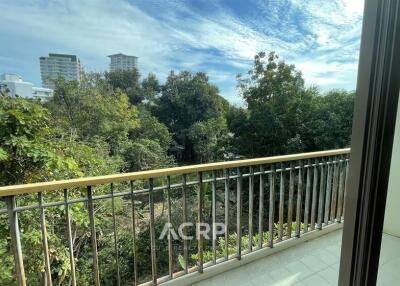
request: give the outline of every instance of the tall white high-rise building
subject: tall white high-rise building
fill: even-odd
[[[137,69],[138,59],[139,58],[135,56],[131,56],[120,53],[111,55],[107,56],[111,59],[110,66],[110,72],[117,71],[121,71]]]
[[[54,88],[54,81],[60,76],[67,80],[80,80],[81,67],[79,58],[75,55],[61,54],[49,53],[49,57],[40,57],[40,65],[42,82],[42,86],[46,88]]]

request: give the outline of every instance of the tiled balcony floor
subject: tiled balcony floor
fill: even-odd
[[[342,230],[338,230],[315,239],[308,241],[272,255],[248,264],[223,273],[206,280],[193,284],[196,286],[204,286],[243,285],[247,286],[266,285],[280,286],[297,285],[305,285],[310,286],[315,285],[322,286],[337,285],[340,257]],[[400,239],[389,235],[384,235],[380,263],[380,271],[378,277],[378,285],[398,285],[400,278]]]

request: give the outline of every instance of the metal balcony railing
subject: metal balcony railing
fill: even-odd
[[[100,230],[96,224],[97,220],[109,220],[113,243],[112,255],[107,262],[115,272],[115,285],[159,284],[195,272],[201,273],[208,267],[239,259],[248,254],[266,248],[271,248],[285,240],[299,238],[305,233],[322,229],[325,225],[342,222],[343,218],[350,148],[326,151],[204,164],[95,177],[0,187],[0,216],[4,217],[10,233],[10,247],[14,264],[14,278],[18,285],[31,284],[24,265],[26,258],[23,254],[34,250],[22,248],[21,239],[20,214],[33,210],[38,219],[37,224],[41,239],[40,251],[42,255],[44,268],[41,283],[51,286],[54,281],[54,265],[49,245],[49,228],[52,233],[60,228],[65,229],[65,247],[68,251],[70,266],[65,276],[68,285],[82,285],[79,281],[79,270],[76,266],[77,255],[74,243],[72,226],[73,214],[70,209],[79,205],[86,213],[90,238],[92,273],[92,285],[104,284],[99,264],[99,238],[104,229]],[[171,228],[178,228],[174,219],[175,207],[180,209],[178,216],[180,222],[210,223],[212,234],[217,234],[216,223],[222,223],[224,229],[217,235],[211,235],[211,239],[205,239],[205,234],[197,228],[198,236],[192,240],[173,238],[170,230],[167,236],[168,267],[166,271],[159,271],[160,249],[157,245],[159,231],[155,227],[164,211],[164,203],[167,211],[166,220]],[[149,275],[139,273],[138,267],[144,262],[138,260],[138,227],[147,223],[149,231]],[[119,239],[121,229],[131,229],[132,257],[132,277],[122,278],[121,253],[125,247]],[[50,226],[48,210],[58,208],[58,217]],[[116,215],[116,202],[118,198],[124,206]],[[186,235],[194,230],[186,226],[181,231]],[[112,202],[107,205],[109,212],[104,211],[105,201]],[[184,247],[177,250],[176,243]]]

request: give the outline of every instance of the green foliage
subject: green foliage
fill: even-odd
[[[156,100],[156,96],[160,93],[161,89],[161,85],[160,85],[158,80],[154,74],[150,73],[147,77],[142,80],[142,90],[144,99],[149,100],[147,101],[153,102]]]
[[[218,116],[223,109],[222,100],[218,94],[218,90],[216,86],[212,85],[208,82],[208,76],[204,73],[198,73],[194,74],[188,71],[184,71],[178,74],[171,72],[168,77],[165,84],[162,89],[162,94],[158,103],[158,116],[170,129],[173,133],[188,129],[193,124],[199,121],[203,121]]]
[[[182,269],[186,269],[186,263],[184,257],[180,254],[179,253],[178,260],[179,264]]]
[[[224,237],[217,237],[217,244],[216,259],[225,257],[226,242],[228,245],[228,256],[235,255],[237,252],[237,242],[238,240],[237,233],[233,233],[228,235],[228,241],[227,243]],[[241,240],[241,246],[243,250],[249,249],[250,243],[250,239],[248,234],[242,235]],[[203,252],[203,258],[205,262],[212,261],[213,257],[213,252],[209,250]],[[252,242],[252,247],[256,249],[259,245],[260,239],[260,234],[256,233],[253,237]],[[263,244],[268,243],[270,236],[269,231],[267,231],[262,233],[262,238]],[[278,227],[275,223],[274,228],[274,241],[278,240]],[[195,262],[198,261],[198,253],[191,255],[191,259]],[[287,224],[283,224],[283,236],[287,236]],[[296,223],[292,223],[292,230],[296,229]],[[304,225],[305,224],[301,223],[300,228],[302,230],[304,230]]]
[[[130,102],[134,105],[138,104],[145,98],[140,86],[139,80],[140,75],[137,69],[122,71],[105,72],[104,76],[106,81],[109,85],[115,89],[118,89],[123,92],[128,96]]]
[[[131,105],[127,96],[119,90],[115,91],[102,80],[94,75],[87,75],[80,83],[61,80],[57,81],[54,96],[47,105],[52,115],[54,126],[59,129],[62,135],[71,135],[83,141],[89,141],[96,136],[104,139],[110,146],[112,154],[117,154],[121,151],[128,140],[128,135],[131,130],[139,127],[138,111],[136,107]]]
[[[332,149],[341,148],[350,144],[350,137],[351,133],[355,93],[338,90],[333,90],[322,96],[317,98],[317,102],[318,108],[316,108],[313,118],[311,131],[309,137],[314,139],[314,149]]]
[[[278,61],[278,56],[272,52],[267,56],[264,52],[256,55],[253,67],[246,77],[238,76],[238,87],[247,104],[247,109],[231,109],[227,116],[229,129],[234,133],[234,139],[236,150],[247,156],[265,156],[327,149],[348,146],[351,128],[353,101],[353,95],[345,92],[333,92],[321,97],[316,88],[309,88],[305,87],[301,72],[297,70],[294,65],[287,64],[283,61]]]
[[[150,225],[146,223],[143,227],[141,232],[139,233],[138,238],[137,248],[138,252],[137,261],[140,262],[138,269],[138,272],[143,275],[147,275],[148,278],[151,273],[151,260]],[[155,244],[157,251],[157,268],[161,272],[165,271],[168,266],[168,239],[156,239]],[[155,221],[155,230],[156,238],[160,234],[167,220],[159,216]]]
[[[229,133],[226,122],[225,118],[221,117],[216,118],[211,118],[206,121],[202,121],[194,123],[189,130],[188,138],[193,142],[193,148],[196,160],[200,162],[208,162],[215,161],[219,159],[223,159],[223,156],[226,151],[229,150]]]
[[[106,74],[106,81],[96,75],[86,75],[80,83],[58,80],[54,97],[47,105],[50,110],[59,134],[64,138],[69,137],[73,140],[85,141],[92,145],[94,141],[104,150],[108,147],[110,155],[124,161],[120,163],[122,170],[134,171],[173,165],[174,160],[166,154],[172,139],[167,128],[154,117],[143,107],[139,109],[131,104],[127,96],[122,90],[127,90],[132,82],[129,81],[133,72],[115,72]]]
[[[174,159],[166,154],[171,138],[167,128],[146,110],[139,110],[129,102],[128,98],[119,88],[115,89],[96,74],[85,75],[81,83],[61,79],[57,80],[55,96],[44,107],[38,102],[20,98],[0,97],[0,167],[7,172],[1,172],[0,181],[1,185],[60,179],[83,176],[111,174],[124,170],[139,170],[165,167],[174,165]],[[52,277],[55,284],[64,284],[70,278],[70,264],[67,247],[65,243],[65,217],[64,208],[46,208]],[[27,211],[20,215],[19,220],[21,228],[23,248],[32,250],[24,253],[26,259],[25,266],[27,277],[31,285],[43,285],[44,267],[41,250],[41,235],[37,211]],[[87,210],[82,204],[73,204],[70,209],[76,259],[77,277],[80,285],[91,285],[91,254]],[[99,256],[110,257],[112,248],[109,238],[103,237],[102,233],[110,230],[110,206],[99,204],[95,211],[98,217],[96,223],[99,230]],[[5,239],[0,239],[1,265],[1,283],[12,280],[12,251],[9,242],[7,224],[0,223],[0,232]],[[37,200],[36,195],[29,195],[22,198],[23,204],[31,204]],[[121,261],[129,261],[128,253],[121,251]],[[122,239],[130,238],[131,232],[123,231]],[[80,198],[80,192],[76,191],[70,194],[72,198]],[[108,192],[107,188],[98,188],[97,194]],[[108,271],[104,270],[105,275],[112,274],[115,269],[110,268]],[[57,199],[55,194],[48,201]],[[127,272],[131,277],[133,273]]]
[[[13,276],[14,260],[9,250],[9,247],[7,239],[8,233],[8,229],[4,231],[4,233],[0,231],[0,281],[2,285],[12,285],[12,284],[14,280]],[[2,216],[1,214],[0,217]]]
[[[170,146],[172,141],[172,137],[167,127],[159,121],[156,117],[152,116],[150,112],[144,108],[141,108],[139,114],[140,126],[137,128],[131,131],[130,136],[131,140],[142,139],[148,139],[157,142],[163,150],[167,151]]]
[[[168,128],[173,135],[176,142],[180,145],[184,146],[184,153],[182,156],[184,161],[193,161],[195,156],[193,152],[193,143],[189,137],[189,131],[193,124],[200,122],[205,122],[210,119],[214,118],[218,118],[224,114],[228,104],[220,95],[217,87],[209,83],[207,75],[200,72],[194,74],[188,71],[184,71],[177,74],[171,72],[162,88],[161,97],[156,101],[155,114]]]
[[[152,169],[157,168],[163,168],[175,165],[174,164],[174,160],[172,156],[167,155],[166,151],[160,146],[158,142],[148,139],[139,139],[128,146],[123,154],[126,164],[128,171],[136,171]]]
[[[95,176],[116,173],[125,165],[124,158],[119,155],[110,155],[110,148],[107,143],[95,137],[89,142],[80,142],[69,140],[61,140],[59,141],[65,156],[72,158],[77,165],[78,171],[71,175],[86,176]],[[61,175],[57,177],[63,177]]]
[[[65,155],[62,143],[55,141],[51,130],[49,126],[49,112],[37,102],[23,99],[0,96],[0,169],[5,171],[0,172],[0,184],[5,185],[23,183],[60,177],[61,174],[67,177],[80,174],[78,165],[74,159]]]

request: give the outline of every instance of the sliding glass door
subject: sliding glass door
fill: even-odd
[[[362,36],[353,128],[350,166],[345,210],[346,218],[344,225],[339,282],[340,286],[351,285],[375,285],[378,271],[387,193],[392,156],[394,134],[399,94],[400,78],[400,0],[366,0],[365,5]]]

